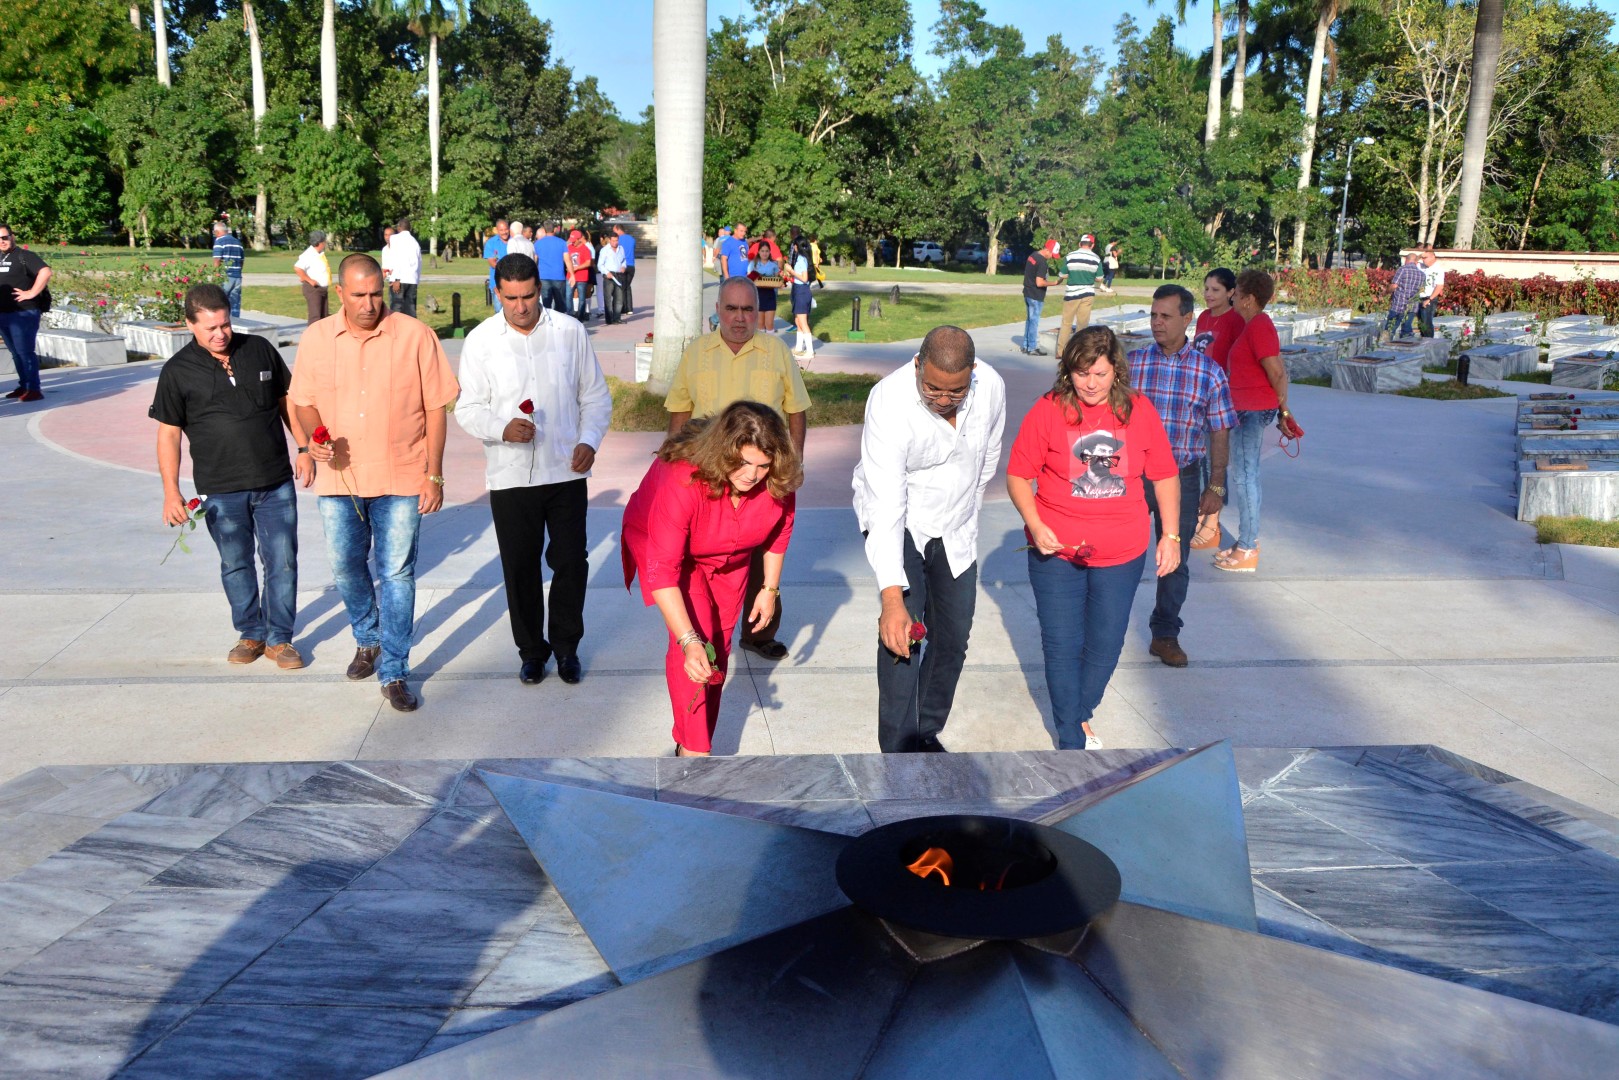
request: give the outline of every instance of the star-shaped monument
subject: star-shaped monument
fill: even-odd
[[[1228,742],[1181,754],[1030,821],[979,816],[934,817],[893,823],[856,837],[483,771],[487,785],[624,986],[392,1070],[387,1077],[747,1077],[773,1080],[957,1076],[1026,1078],[1285,1077],[1585,1077],[1609,1075],[1619,1057],[1619,1027],[1257,933],[1238,778]]]

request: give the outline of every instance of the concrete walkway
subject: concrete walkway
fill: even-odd
[[[408,717],[385,708],[375,686],[343,679],[353,644],[332,582],[313,498],[303,497],[299,646],[312,661],[301,673],[224,663],[233,638],[209,540],[159,566],[174,534],[162,524],[148,407],[159,366],[149,362],[116,369],[47,371],[44,403],[0,405],[0,444],[10,480],[0,527],[0,782],[41,764],[523,756],[660,755],[670,752],[660,619],[622,588],[616,537],[622,508],[658,437],[613,434],[599,455],[590,525],[592,564],[582,685],[519,685],[477,445],[451,423],[448,508],[423,526],[413,663],[425,705]],[[1243,745],[1286,746],[1432,742],[1611,814],[1619,811],[1619,551],[1537,546],[1532,527],[1513,521],[1512,400],[1448,403],[1297,388],[1293,403],[1308,432],[1300,458],[1266,458],[1262,572],[1253,576],[1222,575],[1196,554],[1183,639],[1193,666],[1172,671],[1146,655],[1152,587],[1140,590],[1124,658],[1094,723],[1110,747],[1186,746],[1228,736]],[[792,658],[777,666],[743,654],[727,688],[718,748],[729,754],[874,751],[876,594],[846,494],[858,429],[812,431],[806,491],[784,583],[785,632]],[[997,482],[983,515],[979,614],[946,745],[965,751],[1051,747],[1038,632],[1017,518]],[[984,358],[1007,376],[1015,421],[1052,378],[1048,360],[1017,354],[1018,323],[973,332]],[[643,307],[626,325],[594,331],[605,367],[628,375],[633,343],[651,328],[652,266],[635,283]],[[822,347],[815,368],[884,371],[910,358],[916,345]]]

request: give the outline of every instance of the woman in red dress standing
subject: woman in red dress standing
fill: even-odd
[[[708,755],[717,721],[733,631],[741,615],[752,551],[764,547],[764,583],[747,618],[755,630],[769,623],[775,611],[784,556],[792,533],[796,490],[802,482],[802,468],[782,418],[769,406],[739,400],[712,418],[694,421],[666,441],[628,505],[623,520],[623,557],[627,589],[639,573],[645,603],[657,606],[670,634],[665,671],[674,719],[673,732],[677,756]]]

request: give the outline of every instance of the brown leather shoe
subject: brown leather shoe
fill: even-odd
[[[398,680],[383,685],[381,689],[382,695],[396,711],[405,712],[412,712],[418,708],[419,700],[411,692],[405,680]]]
[[[264,655],[276,663],[279,668],[286,670],[301,669],[305,664],[304,659],[290,642],[269,646],[264,649]]]
[[[371,677],[375,672],[375,665],[380,653],[380,646],[358,647],[355,655],[345,673],[348,679],[358,681]]]
[[[265,653],[265,646],[263,641],[248,639],[240,639],[228,654],[227,661],[233,664],[246,664],[251,663]]]
[[[1151,654],[1160,658],[1163,663],[1171,667],[1182,668],[1187,666],[1189,661],[1187,655],[1179,645],[1177,637],[1154,637],[1149,650]]]

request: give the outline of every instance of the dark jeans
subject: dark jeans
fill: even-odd
[[[1430,338],[1435,337],[1434,321],[1434,304],[1429,301],[1421,301],[1417,308],[1417,314],[1421,337]]]
[[[909,584],[904,603],[912,619],[921,621],[927,629],[926,641],[907,659],[898,661],[879,640],[877,647],[879,746],[884,753],[917,751],[926,740],[937,737],[946,724],[963,665],[975,610],[978,573],[976,562],[958,577],[953,577],[942,540],[934,539],[919,554],[907,530],[904,540],[904,568]]]
[[[488,493],[503,570],[512,634],[522,661],[544,663],[553,655],[575,656],[584,630],[583,614],[589,570],[586,538],[587,484],[584,478],[555,484],[494,490]],[[545,634],[545,602],[541,566],[541,556],[553,572],[549,599],[550,637]]]
[[[401,283],[390,289],[389,309],[415,318],[417,310],[417,297],[418,285]]]
[[[294,628],[297,584],[298,522],[294,480],[269,488],[210,494],[205,501],[205,524],[220,554],[222,584],[230,605],[233,624],[239,637],[273,646],[290,642]],[[264,572],[263,590],[261,595],[255,547]]]
[[[613,324],[619,322],[623,308],[623,285],[614,282],[610,277],[603,280],[605,293],[604,298],[604,312],[606,323]]]
[[[635,274],[635,269],[634,265],[628,265],[620,275],[623,283],[623,293],[621,313],[628,314],[633,312],[633,281]]]
[[[1204,486],[1206,459],[1201,458],[1180,469],[1180,506],[1177,527],[1170,530],[1181,535],[1181,563],[1173,573],[1157,579],[1156,603],[1150,621],[1152,637],[1177,637],[1183,624],[1179,614],[1188,593],[1190,544],[1197,525],[1199,500]],[[1155,522],[1155,539],[1161,539],[1166,530],[1158,508],[1156,492],[1150,480],[1145,486],[1146,502]]]
[[[542,305],[555,311],[564,312],[569,311],[566,298],[567,284],[564,280],[552,280],[542,279],[540,283]]]
[[[1028,554],[1029,575],[1041,630],[1046,680],[1059,749],[1084,749],[1086,741],[1082,725],[1090,720],[1103,695],[1120,656],[1137,587],[1149,552],[1121,565],[1101,568],[1081,566],[1058,556],[1045,556],[1032,549]]]
[[[328,287],[312,286],[306,283],[301,285],[306,304],[307,322],[311,324],[329,315],[329,291]]]
[[[357,647],[380,647],[381,653],[376,670],[382,684],[406,679],[409,674],[409,651],[413,640],[416,562],[420,522],[419,501],[417,495],[364,497],[355,500],[346,495],[320,497],[319,501],[335,583],[343,600]],[[369,558],[375,554],[381,589],[374,589]]]
[[[1416,314],[1416,307],[1408,305],[1403,311],[1391,308],[1385,320],[1383,331],[1394,337],[1404,337],[1409,336],[1412,330],[1412,321]]]
[[[40,391],[39,366],[35,346],[42,313],[34,307],[10,312],[0,312],[0,335],[12,356],[21,390]]]

